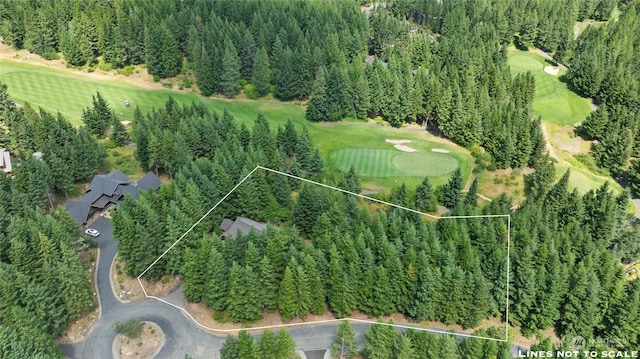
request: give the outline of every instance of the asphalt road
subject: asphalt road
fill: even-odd
[[[71,359],[113,359],[112,344],[116,336],[113,325],[117,322],[133,318],[154,322],[160,326],[165,336],[165,344],[156,357],[160,359],[183,359],[186,353],[196,359],[219,358],[219,350],[225,340],[225,336],[214,335],[202,329],[181,311],[160,301],[151,299],[123,304],[114,295],[109,278],[110,267],[117,250],[117,241],[113,240],[111,224],[108,219],[101,217],[91,226],[100,232],[98,240],[100,252],[97,275],[97,286],[101,307],[101,317],[84,341],[78,343],[61,345],[62,352]],[[325,324],[288,329],[296,343],[299,350],[330,348],[332,342],[334,341],[339,324]],[[371,324],[352,322],[352,326],[356,332],[356,339],[360,346],[364,344],[364,334]],[[514,353],[521,347],[513,346]]]

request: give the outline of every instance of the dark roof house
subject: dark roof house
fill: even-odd
[[[249,234],[252,230],[258,233],[261,233],[265,231],[267,226],[265,223],[260,223],[255,221],[248,218],[241,217],[237,217],[235,221],[228,219],[224,219],[220,225],[220,227],[223,231],[221,237],[228,237],[235,238],[239,231],[243,236]]]
[[[120,171],[115,171],[105,175],[96,175],[91,182],[84,195],[80,200],[71,200],[67,201],[66,209],[70,214],[76,223],[80,225],[85,225],[89,219],[96,213],[105,209],[111,205],[116,205],[123,200],[125,194],[129,194],[132,198],[137,199],[140,191],[154,190],[160,187],[160,181],[157,176],[151,172],[147,173],[139,182],[130,181],[129,177]]]

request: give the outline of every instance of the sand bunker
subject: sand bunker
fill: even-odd
[[[558,76],[559,72],[559,67],[549,66],[545,66],[544,71],[549,74],[554,76]]]
[[[396,144],[402,144],[409,143],[412,141],[410,140],[401,140],[387,139],[384,141],[389,143]]]
[[[434,152],[443,153],[449,153],[450,151],[445,149],[435,148],[434,148],[430,151]]]
[[[400,151],[409,152],[415,152],[419,151],[415,149],[405,145],[399,144],[397,144],[393,146]]]

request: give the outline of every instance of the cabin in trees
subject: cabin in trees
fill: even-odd
[[[12,171],[12,164],[10,154],[10,152],[3,148],[1,149],[0,150],[0,169],[5,173],[10,174]]]
[[[251,219],[242,217],[237,217],[234,221],[230,219],[224,219],[220,225],[223,232],[221,237],[226,238],[228,237],[235,238],[239,231],[243,235],[249,234],[252,230],[258,233],[261,233],[265,231],[267,226],[266,224],[257,222]]]
[[[161,183],[158,177],[153,172],[148,172],[143,178],[138,181],[132,181],[125,174],[120,171],[115,171],[105,175],[96,175],[91,182],[84,195],[80,200],[71,200],[67,201],[66,208],[76,223],[81,226],[87,225],[89,221],[103,211],[109,208],[117,208],[118,203],[123,200],[125,195],[128,194],[135,199],[137,199],[140,191],[154,190],[160,187]]]

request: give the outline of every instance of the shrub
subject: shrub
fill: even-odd
[[[101,59],[99,62],[98,67],[99,65],[99,69],[105,72],[107,72],[111,70],[112,68],[112,64],[108,63]]]
[[[143,328],[143,324],[140,320],[136,318],[132,318],[124,322],[115,322],[115,330],[118,334],[122,334],[131,339],[136,338],[140,335]]]
[[[260,96],[259,92],[255,90],[255,89],[252,84],[247,84],[245,87],[244,92],[247,98],[253,99],[257,99],[261,97]]]
[[[127,76],[131,75],[134,71],[134,66],[132,65],[128,65],[123,68],[119,69],[116,70],[118,74],[124,75]],[[137,73],[138,73],[137,69],[136,72]]]
[[[182,82],[182,86],[185,88],[191,88],[192,84],[192,80],[189,78],[185,77]]]
[[[162,83],[163,87],[164,87],[168,89],[174,88],[173,87],[173,83],[171,82],[164,82]]]
[[[153,75],[153,81],[156,82],[160,82],[160,76],[158,75]]]

